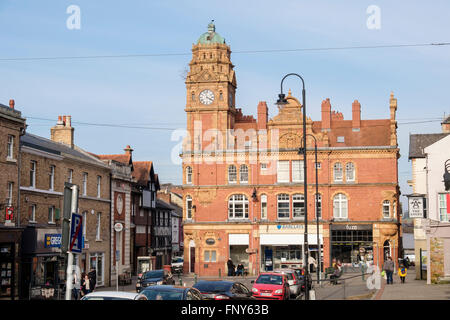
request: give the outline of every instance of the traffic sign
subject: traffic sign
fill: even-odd
[[[123,225],[120,223],[116,223],[114,226],[114,228],[116,232],[121,232],[123,229]]]
[[[81,253],[83,248],[82,245],[83,245],[82,236],[82,215],[77,214],[73,213],[72,216],[71,223],[70,242],[69,249],[68,251],[77,253]]]

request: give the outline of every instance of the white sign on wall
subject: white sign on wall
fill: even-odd
[[[424,198],[422,197],[411,197],[408,199],[409,207],[409,217],[412,218],[423,218],[424,216]]]

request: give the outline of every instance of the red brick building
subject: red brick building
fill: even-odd
[[[304,201],[303,156],[298,154],[302,136],[302,105],[289,91],[286,105],[279,107],[278,114],[269,120],[267,102],[258,102],[257,117],[245,116],[235,104],[236,76],[230,58],[230,48],[211,23],[192,49],[193,54],[186,80],[187,97],[186,106],[188,136],[183,145],[182,162],[183,175],[185,271],[202,275],[227,274],[226,262],[230,257],[236,265],[242,261],[251,275],[265,270],[302,265],[304,256]],[[373,120],[361,120],[361,104],[356,100],[352,103],[352,120],[344,120],[343,114],[332,110],[329,98],[322,102],[322,119],[317,121],[307,118],[306,133],[314,136],[318,142],[319,228],[319,236],[323,249],[324,266],[328,267],[332,258],[337,258],[349,265],[363,259],[382,264],[385,255],[390,254],[396,259],[399,243],[399,191],[397,162],[399,155],[396,131],[397,127],[395,117],[397,102],[391,93],[389,119]],[[314,140],[308,136],[307,149],[308,242],[311,255],[317,259],[318,251],[315,200]],[[274,87],[274,100],[277,93]]]

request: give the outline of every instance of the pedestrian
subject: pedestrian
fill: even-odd
[[[340,270],[338,265],[336,262],[334,265],[334,271],[332,275],[331,273],[330,279],[332,280],[331,283],[336,285],[337,284],[337,280],[336,279],[340,276],[341,270]]]
[[[76,272],[74,270],[73,272],[73,282],[72,280],[73,287],[72,291],[74,299],[74,300],[78,300],[79,299],[80,289],[80,280],[79,280]]]
[[[90,292],[93,292],[95,290],[96,284],[96,270],[93,268],[90,269],[92,270],[88,273],[90,289]]]
[[[410,264],[409,256],[408,258],[407,256],[404,260],[406,269],[409,268]]]
[[[232,276],[234,271],[234,265],[231,258],[229,258],[227,262],[228,274],[228,276]]]
[[[81,295],[84,296],[90,293],[90,283],[88,275],[85,273],[82,274],[81,285]]]
[[[336,264],[336,258],[333,258],[332,261],[332,267],[334,268]]]
[[[387,272],[386,273],[387,279],[387,284],[393,284],[394,263],[389,255],[387,259],[384,263],[383,266],[383,271]]]
[[[405,279],[407,274],[407,268],[403,265],[401,265],[398,270],[398,275],[400,276],[401,282],[402,283],[404,284],[405,283]]]
[[[239,263],[237,267],[237,271],[236,274],[237,276],[242,275],[243,277],[244,273],[244,265],[241,263]]]

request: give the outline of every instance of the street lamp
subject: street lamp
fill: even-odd
[[[307,177],[306,147],[303,151],[304,169],[304,188],[305,210],[305,219],[304,242],[304,248],[306,265],[305,272],[306,285],[305,286],[305,300],[309,300],[309,289],[307,283],[309,272],[307,265],[308,257],[308,247],[307,224]],[[302,82],[302,95],[303,117],[303,145],[306,146],[306,113],[305,84],[303,78],[299,75],[295,73],[289,73],[282,78],[280,88],[281,90],[276,104],[281,105],[288,104],[283,93],[283,83],[286,78],[290,76],[295,76],[299,78]]]
[[[315,183],[316,187],[315,200],[315,204],[316,220],[317,230],[318,260],[318,267],[316,271],[317,273],[317,284],[320,284],[321,261],[321,246],[319,234],[319,224],[318,203],[318,199],[319,195],[318,190],[318,177],[317,156],[317,140],[315,136],[311,134],[307,134],[307,136],[311,136],[314,140],[315,146]],[[302,145],[299,149],[299,154],[305,153],[306,155],[306,146]]]

